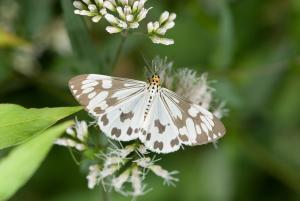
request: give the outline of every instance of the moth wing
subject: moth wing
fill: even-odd
[[[179,132],[179,135],[178,135],[180,143],[187,145],[199,145],[208,143],[213,142],[225,135],[226,130],[222,122],[210,112],[202,107],[198,105],[191,103],[170,90],[163,88],[162,93],[163,100],[175,125]]]
[[[129,141],[138,138],[138,133],[140,130],[140,126],[142,123],[142,119],[147,97],[146,83],[140,81],[107,76],[103,75],[90,74],[88,75],[82,75],[72,78],[69,83],[69,86],[74,96],[78,101],[90,114],[97,118],[100,129],[109,137],[116,140],[125,141]]]
[[[154,96],[153,102],[150,109],[141,131],[140,140],[145,144],[146,148],[154,152],[161,153],[167,153],[177,151],[180,147],[180,142],[178,136],[179,132],[171,117],[169,112],[165,104],[164,105],[162,94],[157,94],[159,95]]]

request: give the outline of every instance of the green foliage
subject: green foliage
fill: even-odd
[[[74,8],[71,0],[60,0],[64,13],[64,17],[65,25],[68,31],[70,39],[75,55],[76,54],[78,61],[83,65],[77,70],[80,72],[92,72],[92,69],[99,68],[100,62],[96,54],[95,48],[92,41],[85,24],[83,20],[80,16],[76,15],[74,15]]]
[[[193,147],[165,156],[161,162],[166,169],[178,169],[180,181],[175,189],[162,186],[161,181],[153,177],[146,181],[154,189],[140,200],[157,200],[168,201],[181,200],[192,201],[263,200],[267,201],[280,200],[296,201],[300,200],[299,178],[300,160],[299,156],[300,128],[300,70],[299,65],[300,45],[300,1],[268,0],[246,0],[242,1],[218,0],[154,1],[147,2],[156,8],[151,10],[153,21],[164,9],[177,13],[176,25],[169,36],[175,40],[175,45],[166,47],[157,46],[140,36],[132,35],[127,41],[119,63],[112,73],[119,76],[144,80],[144,61],[140,58],[143,54],[149,60],[156,55],[167,56],[179,67],[190,67],[202,72],[208,72],[209,78],[218,81],[213,84],[216,89],[215,95],[221,100],[225,100],[230,113],[224,119],[228,134],[219,142],[219,149],[214,150],[212,146]],[[0,48],[0,102],[13,102],[18,104],[43,107],[57,105],[71,105],[75,103],[67,88],[67,80],[80,73],[111,72],[103,67],[109,66],[119,43],[119,37],[110,35],[104,31],[105,24],[101,23],[96,24],[89,22],[86,18],[74,15],[71,0],[46,0],[38,2],[34,0],[0,0],[0,6],[6,2],[5,11],[13,11],[11,3],[16,1],[20,8],[14,19],[1,18],[4,12],[0,12],[1,31],[5,27],[5,38],[2,32],[1,44],[10,44],[8,48]],[[38,174],[21,191],[11,198],[12,201],[87,200],[101,200],[100,192],[88,191],[86,185],[85,174],[80,174],[64,149],[56,149],[47,160],[47,165],[41,168],[42,173]],[[27,130],[22,130],[22,125],[13,131],[19,133],[12,139],[12,129],[7,132],[0,132],[0,148],[7,147],[12,144],[24,142],[28,138],[41,133],[60,118],[39,126],[24,126]],[[67,31],[72,49],[62,55],[46,40],[57,35],[56,31],[61,32]],[[25,40],[33,49],[33,54],[26,54],[22,57],[25,61],[33,60],[35,65],[16,60],[15,54],[19,49],[19,39]],[[3,114],[5,110],[0,108],[0,123],[9,119],[17,122],[21,114],[25,118],[28,114],[26,109],[19,107],[15,113]],[[52,22],[64,22],[64,29],[53,28]],[[62,174],[66,176],[58,189],[53,190]],[[34,109],[37,118],[32,123],[40,121],[40,110]],[[8,188],[6,184],[0,183],[0,190]],[[21,70],[27,70],[33,74],[23,74]],[[6,150],[1,150],[0,155],[4,155]],[[122,196],[121,200],[131,200]],[[21,170],[22,164],[14,174]],[[118,200],[114,194],[112,200]],[[11,44],[18,44],[17,48]]]
[[[40,134],[58,121],[72,114],[81,110],[81,107],[70,107],[54,108],[32,109],[26,109],[20,106],[11,104],[0,104],[0,116],[2,117],[0,120],[0,149],[1,149],[22,143],[27,140],[35,136]]]
[[[53,127],[45,131],[44,133],[17,147],[6,157],[0,161],[0,200],[6,200],[10,198],[20,187],[24,185],[26,181],[30,178],[37,169],[44,159],[52,146],[55,139],[61,135],[72,123],[70,121]]]

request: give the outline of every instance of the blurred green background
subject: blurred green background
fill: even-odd
[[[114,70],[108,68],[120,40],[120,35],[112,36],[104,31],[105,22],[96,24],[73,14],[73,7],[70,0],[0,0],[0,103],[14,103],[29,107],[42,107],[69,106],[77,104],[67,89],[67,82],[74,75],[85,73],[102,73],[138,79],[143,79],[144,63],[142,55],[149,59],[156,55],[165,56],[174,61],[176,66],[195,68],[199,73],[208,72],[210,80],[218,80],[212,85],[216,88],[215,99],[226,101],[229,113],[223,120],[227,128],[227,134],[219,143],[218,150],[210,145],[189,148],[164,156],[160,162],[167,170],[180,170],[180,180],[176,188],[164,186],[160,179],[150,174],[146,181],[152,191],[137,200],[176,201],[250,201],[254,200],[275,201],[288,200],[293,201],[300,200],[300,0],[187,0],[183,1],[165,0],[149,0],[148,5],[154,6],[149,17],[155,20],[163,10],[177,12],[176,27],[167,35],[175,40],[175,45],[167,47],[152,44],[150,40],[139,36],[131,36],[127,42],[118,65]],[[32,178],[11,200],[16,201],[64,201],[101,200],[101,189],[88,191],[84,173],[72,160],[67,150],[56,146]],[[132,200],[113,194],[111,200],[115,201]]]

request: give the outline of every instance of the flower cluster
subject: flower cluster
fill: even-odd
[[[147,26],[149,36],[153,43],[168,45],[174,44],[174,39],[164,38],[164,36],[168,30],[173,28],[175,25],[175,24],[174,20],[176,19],[176,15],[175,13],[171,13],[171,14],[167,11],[166,11],[161,14],[159,21],[151,22],[148,23]]]
[[[99,22],[104,15],[107,14],[107,11],[105,7],[104,6],[104,1],[102,0],[94,0],[96,1],[90,0],[83,0],[81,1],[74,1],[73,4],[76,9],[74,12],[76,14],[91,17],[93,22]]]
[[[86,149],[86,142],[88,135],[88,127],[86,122],[84,121],[77,121],[76,119],[76,124],[72,127],[67,129],[66,132],[69,135],[66,137],[60,138],[55,141],[55,144],[62,146],[73,148],[74,148],[79,151],[82,151]]]
[[[97,165],[91,165],[89,169],[89,173],[87,177],[89,185],[89,188],[93,188],[100,182],[105,185],[111,186],[115,191],[121,193],[122,195],[135,197],[143,195],[147,192],[144,182],[148,170],[152,171],[156,175],[162,178],[166,184],[170,185],[174,185],[174,182],[178,181],[178,179],[173,177],[174,174],[179,173],[176,171],[170,172],[164,169],[160,166],[155,164],[156,160],[146,156],[148,153],[143,145],[139,144],[132,144],[125,147],[119,147],[113,144],[113,148],[107,153],[98,155],[98,157],[102,159],[103,163],[101,168]],[[131,189],[126,188],[126,183],[130,183]]]
[[[215,100],[212,93],[216,90],[211,86],[212,81],[208,81],[208,74],[204,73],[199,76],[195,70],[187,68],[181,68],[173,72],[172,66],[173,68],[173,62],[167,62],[165,58],[164,60],[157,58],[156,65],[160,68],[165,69],[161,73],[161,77],[166,88],[172,89],[174,91],[179,95],[186,98],[194,103],[199,105],[208,110],[212,110],[216,117],[221,118],[227,113],[227,109],[225,107],[225,102],[220,102],[215,108]],[[161,62],[158,61],[161,60]]]
[[[89,162],[87,179],[88,183],[88,188],[91,189],[95,188],[98,184],[102,184],[104,188],[113,189],[117,192],[125,196],[129,196],[136,197],[141,196],[148,192],[150,189],[147,190],[144,183],[147,173],[151,172],[155,175],[163,179],[165,184],[174,186],[174,182],[179,180],[173,176],[179,172],[175,171],[170,172],[155,164],[158,160],[155,160],[155,157],[151,157],[145,146],[139,143],[135,142],[124,147],[121,144],[117,145],[112,142],[100,152],[94,148],[96,147],[90,139],[89,141],[90,135],[88,124],[84,121],[76,121],[76,124],[66,130],[67,136],[56,140],[55,144],[78,150],[78,154],[82,154],[82,158],[86,160],[85,153],[93,153],[94,157],[88,158]]]
[[[140,22],[147,17],[148,11],[152,8],[145,8],[146,0],[78,0],[73,2],[75,9],[74,13],[80,15],[91,17],[93,22],[99,22],[103,17],[110,25],[106,27],[106,31],[111,34],[123,32],[127,33],[131,29],[135,29],[139,28]],[[148,36],[154,43],[168,45],[174,44],[174,41],[171,39],[163,38],[167,31],[175,26],[174,21],[176,17],[175,13],[170,14],[166,11],[161,14],[159,21],[155,22],[148,22]]]

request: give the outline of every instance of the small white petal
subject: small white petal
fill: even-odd
[[[111,24],[117,25],[119,22],[119,21],[116,17],[111,14],[107,14],[104,16],[107,21]]]
[[[73,4],[74,7],[80,10],[82,10],[86,8],[82,3],[81,1],[74,1]]]
[[[132,14],[132,11],[130,6],[126,6],[125,5],[124,10],[125,15],[129,15]]]
[[[119,191],[121,190],[124,183],[129,179],[130,173],[130,169],[128,169],[126,170],[117,177],[112,180],[112,185],[115,189],[115,190]]]
[[[144,6],[147,0],[141,0],[139,1],[138,10],[141,10]]]
[[[88,5],[89,4],[91,4],[91,1],[89,0],[81,0]]]
[[[144,194],[143,189],[142,180],[140,176],[141,173],[140,172],[138,168],[139,167],[133,167],[132,171],[131,180],[133,191],[133,196],[139,196]]]
[[[79,140],[84,141],[85,137],[86,138],[88,134],[88,127],[86,122],[84,121],[76,121],[75,130],[76,128],[77,137]]]
[[[54,144],[62,146],[68,146],[67,141],[68,140],[64,138],[61,138],[57,139],[54,143]]]
[[[157,22],[154,22],[153,27],[154,27],[154,31],[155,31],[160,27],[159,22],[155,21]]]
[[[176,14],[175,13],[171,13],[168,20],[170,21],[174,21],[176,18]]]
[[[169,16],[170,15],[168,11],[166,11],[162,13],[159,20],[159,23],[162,24],[166,21],[168,20]]]
[[[123,6],[128,5],[128,0],[119,0],[119,1]]]
[[[168,21],[164,26],[164,28],[168,30],[169,29],[173,28],[175,25],[174,21]]]
[[[152,8],[148,9],[144,9],[144,7],[140,12],[137,17],[137,21],[139,22],[144,19],[146,18],[148,11]]]
[[[150,36],[150,40],[151,39],[153,43],[166,45],[170,45],[174,44],[174,40],[173,39],[163,38],[156,36]]]
[[[70,128],[67,128],[66,133],[74,137],[75,137],[75,133],[74,129]]]
[[[108,9],[112,11],[116,11],[116,9],[112,2],[110,1],[104,1],[104,2],[103,6]]]
[[[103,7],[103,5],[104,1],[102,0],[95,0],[95,2],[99,7]]]
[[[128,27],[127,23],[121,20],[119,20],[117,26],[123,29],[127,29]]]
[[[90,12],[86,10],[81,10],[79,14],[79,15],[88,16],[90,15]]]
[[[149,22],[147,25],[147,27],[148,33],[152,33],[154,30],[154,26],[153,22]]]
[[[107,10],[104,8],[103,7],[100,11],[100,13],[102,16],[107,14]]]
[[[111,34],[122,32],[122,29],[118,27],[108,26],[107,25],[106,30],[107,32]]]
[[[165,35],[165,34],[167,31],[167,29],[163,27],[158,29],[154,32],[160,35]]]
[[[135,29],[139,27],[139,23],[135,22],[134,23],[130,23],[129,26],[131,29]]]
[[[126,18],[122,8],[121,7],[117,7],[117,11],[121,19],[125,20]]]
[[[135,13],[138,11],[139,1],[135,1],[133,4],[132,8],[132,12]]]
[[[134,16],[130,14],[131,15],[127,15],[126,17],[126,21],[129,22],[133,22],[134,18]]]
[[[88,9],[93,12],[97,12],[97,6],[93,4],[89,4],[91,5],[88,5]]]
[[[86,149],[85,145],[81,144],[76,144],[75,147],[78,151],[82,151]]]
[[[80,15],[80,12],[82,11],[78,10],[74,10],[74,14]]]
[[[92,21],[95,23],[99,22],[100,21],[102,17],[99,15],[97,16],[92,17]]]

